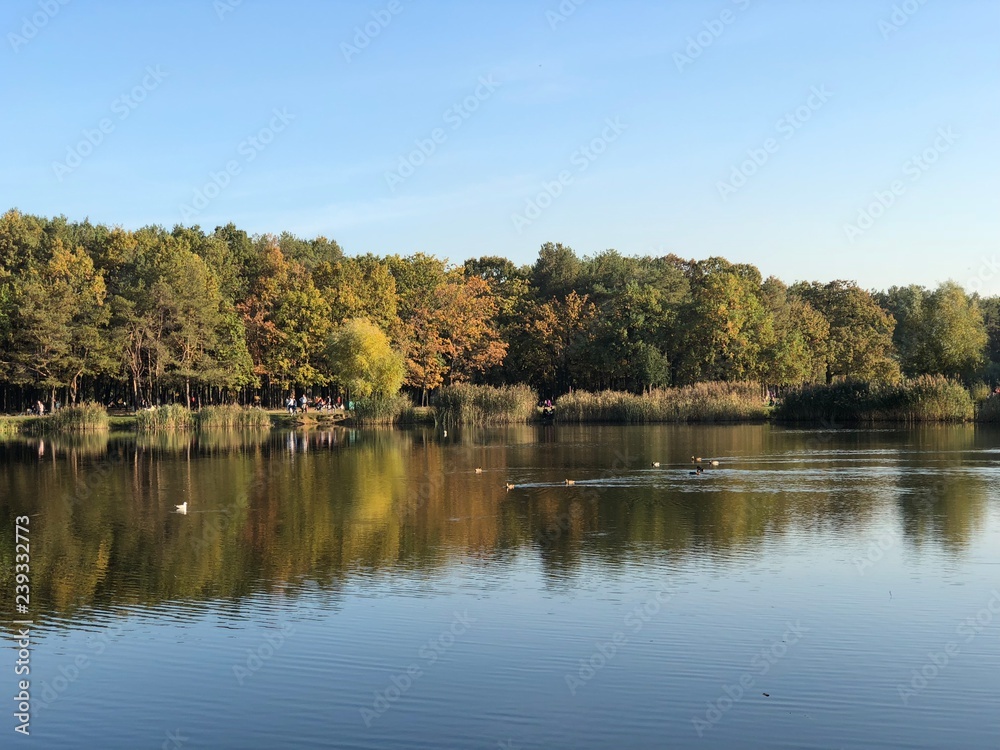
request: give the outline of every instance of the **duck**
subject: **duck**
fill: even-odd
[[[709,462],[711,466],[716,467],[720,465],[720,462],[717,460],[713,460]]]
[[[575,480],[565,479],[563,483],[567,486],[575,485]]]
[[[702,458],[700,457],[692,456],[691,458],[692,462],[698,463],[702,462]]]
[[[477,474],[481,474],[483,473],[483,469],[480,467],[476,467],[475,469],[475,473]]]
[[[516,485],[511,483],[506,483],[505,486],[507,491],[511,491],[511,490],[515,489]]]
[[[700,467],[699,467],[694,471],[689,472],[690,475],[700,475],[704,473],[704,470]]]
[[[651,463],[651,466],[654,468],[659,468],[660,466],[660,462],[656,461],[655,461]]]
[[[179,505],[175,505],[176,512],[182,514],[187,514],[188,504],[186,500],[185,502]]]

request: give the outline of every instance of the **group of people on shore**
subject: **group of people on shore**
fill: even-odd
[[[332,398],[328,400],[320,396],[317,396],[311,399],[303,392],[297,400],[292,392],[287,398],[285,402],[286,409],[289,414],[304,413],[308,413],[310,409],[317,411],[340,411],[353,409],[353,403],[344,404],[341,397],[337,397],[336,402]]]

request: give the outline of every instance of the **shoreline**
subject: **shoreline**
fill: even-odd
[[[769,424],[784,427],[821,427],[829,429],[874,429],[890,427],[956,426],[963,425],[984,426],[995,424],[994,420],[976,418],[962,420],[950,419],[909,419],[852,420],[834,417],[796,419],[768,414],[763,416],[739,417],[728,419],[663,419],[642,421],[605,419],[599,420],[584,420],[534,419],[523,422],[500,424],[484,424],[474,423],[454,424],[455,428],[467,427],[486,428],[517,426],[650,426],[658,425],[724,426]],[[285,411],[273,410],[266,411],[271,424],[266,428],[221,428],[221,431],[310,429],[320,427],[347,427],[355,429],[396,429],[403,430],[416,427],[434,427],[441,424],[433,407],[418,407],[412,419],[404,423],[390,424],[365,424],[343,412],[312,412],[304,414],[289,414]],[[28,415],[0,415],[0,437],[27,437],[56,434],[65,435],[73,434],[120,433],[147,434],[215,431],[211,428],[204,430],[195,427],[146,431],[139,431],[137,413],[125,414],[110,414],[107,429],[58,430],[47,426],[52,414],[41,417]]]

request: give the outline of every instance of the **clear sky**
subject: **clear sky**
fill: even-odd
[[[679,0],[333,1],[201,0],[7,0],[0,11],[2,90],[0,207],[126,226],[197,224],[208,230],[230,221],[249,231],[331,236],[350,253],[434,253],[457,261],[489,253],[531,263],[543,241],[564,242],[586,256],[612,247],[625,254],[724,255],[790,281],[852,278],[869,287],[954,280],[989,293],[1000,293],[998,174],[1000,163],[1000,3],[990,0]]]

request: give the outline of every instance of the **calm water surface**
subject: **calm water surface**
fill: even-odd
[[[30,514],[33,636],[31,737],[14,734],[13,701],[3,710],[2,747],[67,748],[734,748],[1000,748],[1000,433],[971,427],[870,431],[733,427],[549,427],[496,430],[283,433],[142,439],[126,436],[0,443],[0,618],[6,618],[0,684],[8,700],[14,693],[13,517]],[[690,476],[692,453],[722,462],[703,476]]]

